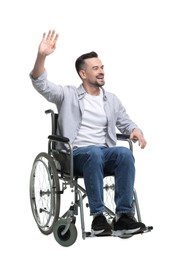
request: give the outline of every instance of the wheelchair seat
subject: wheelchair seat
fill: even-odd
[[[47,235],[53,232],[55,240],[61,245],[66,247],[74,244],[77,238],[76,218],[80,209],[80,217],[82,236],[83,239],[92,236],[91,232],[86,232],[85,227],[84,210],[83,201],[88,197],[85,188],[79,183],[79,179],[84,177],[81,175],[74,175],[73,156],[73,148],[68,138],[56,134],[58,114],[49,109],[44,112],[47,114],[51,114],[51,135],[48,136],[48,151],[39,153],[34,160],[32,167],[30,179],[30,202],[33,215],[36,223],[39,229],[43,234]],[[115,217],[114,207],[114,203],[110,201],[114,199],[114,188],[115,186],[112,174],[105,173],[104,190],[105,215],[109,222]],[[68,189],[70,190],[73,198],[70,204],[61,215],[61,210],[65,205],[61,200]],[[136,213],[137,220],[141,222],[141,215],[136,190],[134,189],[133,205]],[[127,142],[130,150],[133,151],[133,146],[132,142],[129,138],[129,135],[117,134],[117,140]],[[152,230],[152,226],[148,226],[141,233],[145,233]],[[62,149],[57,150],[57,145],[58,143],[62,144]],[[125,234],[120,238],[127,238],[133,235]],[[88,203],[86,203],[86,207],[88,207]]]

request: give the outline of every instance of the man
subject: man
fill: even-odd
[[[82,83],[78,88],[71,86],[62,87],[47,80],[47,74],[44,65],[47,56],[54,52],[58,38],[58,34],[54,31],[49,30],[48,34],[44,33],[43,37],[38,49],[38,52],[34,67],[30,75],[33,85],[38,92],[44,96],[47,100],[56,104],[58,111],[58,121],[57,134],[68,137],[73,146],[74,164],[74,173],[83,175],[90,208],[90,213],[93,217],[91,228],[94,235],[100,236],[113,234],[115,235],[132,234],[145,228],[144,224],[134,219],[134,209],[132,203],[135,174],[134,159],[132,153],[128,148],[116,146],[116,126],[120,132],[130,134],[130,139],[138,139],[139,144],[142,149],[146,146],[146,141],[141,131],[133,121],[128,116],[125,109],[118,98],[113,94],[105,91],[103,87],[105,83],[104,76],[104,67],[96,52],[92,52],[81,55],[76,61],[75,66]],[[104,210],[103,195],[103,178],[106,171],[114,174],[115,182],[115,193],[116,215],[111,226],[107,221],[103,214]]]

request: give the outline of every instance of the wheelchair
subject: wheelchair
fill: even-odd
[[[84,199],[88,200],[85,188],[80,183],[81,176],[74,176],[73,166],[73,149],[72,145],[67,137],[56,136],[57,120],[58,116],[59,115],[50,109],[45,111],[46,114],[51,114],[51,135],[48,136],[48,152],[42,152],[38,154],[34,160],[32,167],[30,179],[30,201],[32,213],[39,230],[46,235],[53,233],[56,241],[62,246],[67,247],[73,245],[76,241],[78,234],[76,226],[76,217],[80,214],[81,229],[82,239],[94,236],[89,232],[85,230],[84,205]],[[104,190],[105,215],[109,223],[111,222],[115,215],[114,194],[114,189],[115,185],[114,181],[114,177],[105,173],[103,190]],[[134,188],[133,205],[135,210],[135,214],[138,221],[141,221],[141,217],[137,194],[136,190]],[[126,142],[129,148],[133,151],[133,144],[128,135],[121,134],[117,134],[117,140]],[[71,201],[68,205],[62,203],[62,199],[67,190],[70,190]],[[151,231],[154,227],[148,226],[146,229],[140,232],[141,234]],[[125,234],[120,238],[128,238],[134,235]],[[57,149],[56,144],[62,144],[62,149]],[[86,207],[88,207],[88,202],[85,203]],[[61,213],[62,207],[65,210]]]

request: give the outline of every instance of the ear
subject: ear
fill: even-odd
[[[82,79],[85,79],[86,77],[86,75],[85,70],[80,70],[79,74]]]

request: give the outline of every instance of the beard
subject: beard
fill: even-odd
[[[93,80],[90,81],[89,79],[88,83],[94,87],[97,88],[101,87],[105,85],[105,81],[102,77],[102,79],[98,78],[99,79]]]

